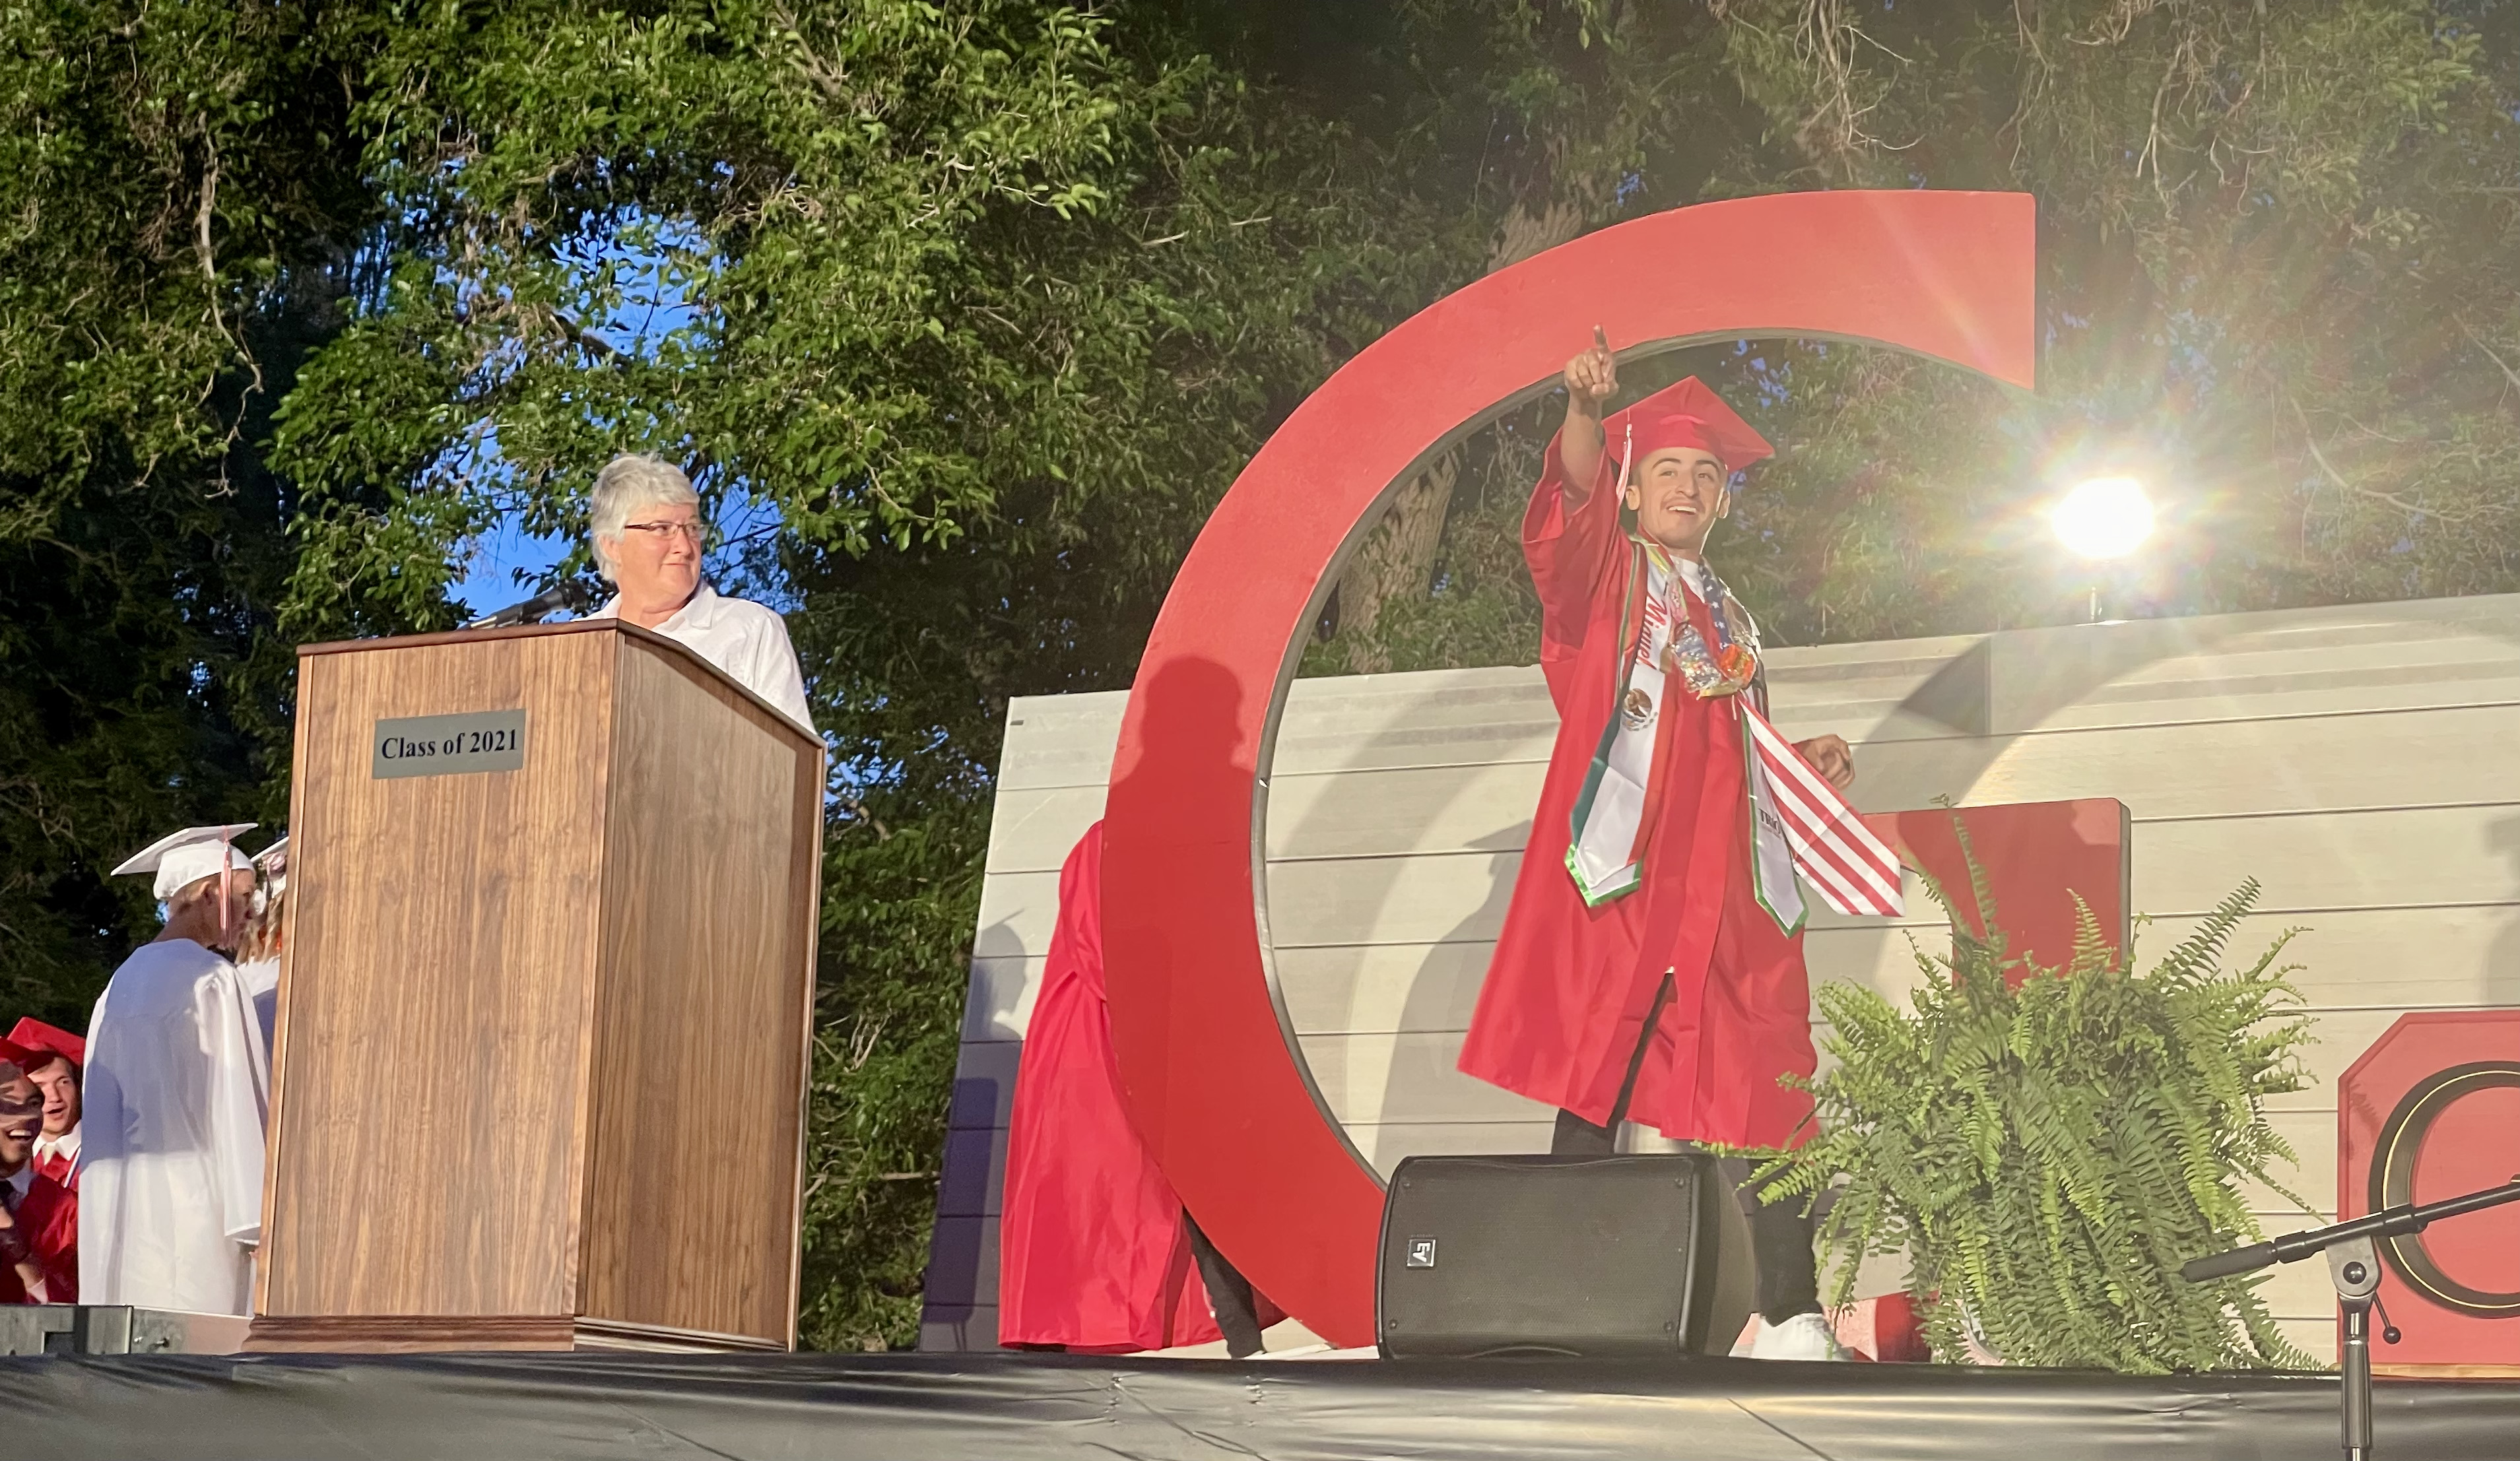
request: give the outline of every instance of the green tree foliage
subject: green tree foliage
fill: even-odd
[[[2042,195],[2048,355],[2035,403],[1881,352],[1783,341],[1638,364],[1637,390],[1694,368],[1743,403],[1780,444],[1717,551],[1778,640],[1865,637],[2057,619],[2077,600],[2025,513],[2054,474],[2138,435],[2159,450],[2182,530],[2124,594],[2160,606],[2217,607],[2505,587],[2520,322],[2514,288],[2516,13],[2510,0],[2339,0],[2272,7],[2112,0],[1922,6],[1809,0],[1649,6],[1610,0],[1143,0],[796,5],[768,0],[348,0],[180,6],[0,0],[0,988],[69,1023],[146,920],[145,895],[99,870],[166,824],[283,811],[291,646],[308,639],[446,627],[451,585],[487,538],[514,531],[575,542],[591,474],[614,451],[653,449],[688,465],[729,535],[711,571],[787,608],[834,754],[809,1230],[808,1339],[847,1348],[910,1340],[999,738],[1009,695],[1125,686],[1169,577],[1209,508],[1282,413],[1366,340],[1448,288],[1594,226],[1702,199],[1818,185],[2031,187]],[[1445,469],[1404,489],[1319,669],[1527,661],[1536,618],[1513,535],[1554,404],[1491,422]]]
[[[2259,894],[2253,881],[2233,893],[2147,974],[2103,943],[2086,908],[2069,961],[2050,970],[2008,955],[2001,930],[1979,941],[1955,914],[1955,954],[1948,960],[1921,954],[1912,1011],[1860,985],[1828,984],[1818,992],[1832,1067],[1811,1082],[1821,1134],[1762,1167],[1772,1200],[1803,1201],[1835,1184],[1821,1238],[1839,1264],[1833,1303],[1849,1302],[1862,1256],[1905,1253],[1927,1339],[1939,1359],[1963,1362],[1973,1335],[2010,1363],[2149,1373],[2308,1364],[2280,1335],[2255,1289],[2262,1276],[2191,1286],[2177,1275],[2182,1262],[2261,1237],[2240,1187],[2297,1160],[2264,1116],[2265,1099],[2304,1085],[2295,1053],[2308,1029],[2277,960],[2283,938],[2244,970],[2223,968],[2225,945]],[[1993,928],[1993,903],[1980,876],[1974,894]]]
[[[751,4],[416,6],[373,54],[353,124],[382,202],[382,266],[282,409],[273,455],[305,497],[286,627],[296,637],[447,626],[452,565],[495,527],[574,538],[593,472],[615,451],[650,450],[689,464],[710,507],[773,525],[721,547],[718,573],[787,605],[836,766],[810,1206],[807,1338],[832,1348],[912,1340],[1001,720],[1008,695],[1123,684],[1176,561],[1233,473],[1304,391],[1426,289],[1412,214],[1352,180],[1336,127],[1277,108],[1162,26],[1017,0],[941,8],[907,1],[838,9]]]
[[[2202,3],[1901,6],[1728,4],[1729,47],[1748,92],[1803,155],[1788,181],[2029,189],[2041,199],[2047,347],[2040,403],[2006,403],[1961,381],[1914,382],[1918,370],[1856,360],[1802,374],[1830,450],[1782,471],[1769,525],[1807,556],[1771,560],[1790,602],[1843,606],[1833,635],[1959,626],[1994,577],[2019,621],[2057,616],[2045,552],[1954,522],[1948,504],[1966,498],[1978,524],[2002,523],[2067,473],[2132,453],[2164,493],[2174,521],[2150,579],[2124,586],[2134,598],[2197,610],[2497,591],[2520,585],[2507,546],[2520,496],[2520,134],[2512,7],[2362,0],[2255,8]],[[1855,502],[1823,487],[1860,441],[1883,464]],[[1994,575],[1968,560],[1992,553]]]
[[[1779,444],[1713,543],[1718,563],[1783,643],[1969,631],[2078,618],[2093,573],[2056,551],[2038,509],[2075,475],[2111,466],[2146,476],[2171,527],[2138,563],[2099,575],[2114,612],[2190,612],[2499,591],[2520,587],[2511,547],[2520,481],[2520,8],[2501,0],[2342,0],[2260,7],[2176,0],[1895,4],[1874,0],[1721,0],[1693,26],[1650,7],[1583,6],[1600,62],[1560,71],[1589,100],[1552,114],[1590,136],[1637,139],[1583,155],[1623,171],[1601,223],[1672,203],[1795,188],[1857,186],[2028,189],[2041,205],[2043,364],[2035,400],[1903,355],[1820,342],[1761,342],[1755,350],[1690,352],[1691,362]],[[1421,592],[1460,594],[1443,562],[1489,558],[1509,518],[1472,515],[1448,534]],[[1412,669],[1439,663],[1404,612],[1389,663]],[[1449,613],[1493,622],[1509,608],[1471,594]],[[1549,6],[1462,7],[1512,18],[1554,13]],[[1455,503],[1499,496],[1500,485],[1464,482]],[[1495,100],[1572,93],[1510,87]],[[1487,596],[1510,599],[1520,588],[1499,578]]]
[[[0,4],[0,1007],[80,1029],[109,969],[154,928],[145,879],[108,880],[104,870],[168,828],[208,819],[274,820],[284,805],[271,791],[286,759],[288,650],[268,634],[293,556],[284,533],[293,495],[262,456],[270,414],[307,348],[332,327],[347,244],[371,207],[341,144],[347,103],[339,57],[352,29],[318,6],[278,2],[248,9],[37,3]]]
[[[809,1233],[808,1339],[847,1347],[911,1339],[997,741],[1008,694],[1122,684],[1175,561],[1232,473],[1306,388],[1431,288],[1421,214],[1366,176],[1377,157],[1189,46],[1177,15],[1152,4],[1102,12],[1013,0],[943,8],[904,0],[839,9],[756,3],[121,7],[0,6],[6,273],[0,281],[0,516],[7,524],[4,889],[11,999],[70,1024],[148,915],[139,888],[108,888],[97,870],[165,824],[283,806],[289,645],[306,639],[445,627],[459,615],[447,588],[484,536],[505,530],[575,538],[591,474],[615,450],[656,450],[689,464],[712,505],[769,525],[719,547],[715,571],[788,607],[835,753]]]
[[[826,863],[824,972],[818,988],[800,1330],[819,1348],[881,1350],[916,1337],[949,1092],[990,806],[984,798],[960,797],[901,809],[913,819],[896,831],[872,811],[833,834]]]
[[[1077,539],[1087,511],[1122,575],[1161,582],[1231,456],[1387,311],[1357,312],[1397,288],[1371,216],[1331,187],[1325,161],[1255,122],[1233,81],[1196,57],[1122,51],[1106,19],[1012,0],[942,10],[907,0],[836,12],[755,5],[667,5],[590,13],[570,4],[428,8],[392,32],[357,119],[394,222],[392,276],[315,362],[284,416],[278,457],[306,490],[314,518],[292,608],[311,624],[382,612],[412,624],[443,621],[442,563],[496,522],[573,534],[587,477],[615,450],[659,449],[694,464],[707,492],[775,508],[784,544],[806,555],[949,547],[982,522],[1026,548]],[[646,331],[624,258],[652,259],[682,305]],[[371,485],[388,496],[382,513],[336,506]]]

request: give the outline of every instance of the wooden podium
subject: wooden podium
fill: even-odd
[[[300,649],[290,895],[270,1124],[262,1261],[248,1350],[792,1349],[795,1335],[801,1173],[820,872],[823,744],[680,644],[611,619],[314,645]]]

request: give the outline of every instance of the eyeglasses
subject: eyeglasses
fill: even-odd
[[[685,537],[697,548],[704,544],[706,528],[698,522],[646,522],[623,524],[623,531],[649,535],[662,544],[677,536]]]

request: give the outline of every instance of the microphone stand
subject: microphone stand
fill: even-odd
[[[2300,1231],[2186,1262],[2180,1272],[2187,1282],[2204,1282],[2325,1253],[2344,1324],[2340,1403],[2342,1443],[2348,1461],[2369,1461],[2372,1447],[2372,1404],[2368,1321],[2381,1277],[2376,1239],[2417,1233],[2438,1219],[2520,1201],[2520,1176],[2503,1185],[2425,1205],[2404,1204],[2322,1228]]]
[[[570,580],[523,601],[469,621],[461,626],[465,630],[501,628],[539,622],[547,614],[563,608],[573,612],[583,609],[593,598],[582,583]]]

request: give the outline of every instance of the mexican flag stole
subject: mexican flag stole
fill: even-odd
[[[1628,598],[1622,614],[1621,641],[1627,647],[1611,712],[1572,816],[1567,867],[1588,907],[1598,907],[1641,887],[1670,768],[1669,737],[1676,716],[1663,714],[1672,695],[1726,700],[1717,711],[1741,717],[1745,785],[1751,806],[1751,870],[1757,899],[1786,934],[1796,932],[1806,919],[1803,896],[1795,875],[1795,856],[1749,722],[1757,712],[1740,710],[1737,697],[1753,684],[1758,668],[1755,625],[1745,623],[1736,639],[1724,586],[1704,564],[1675,559],[1658,545],[1632,534]],[[1710,648],[1688,614],[1689,598],[1704,604],[1718,642]]]

